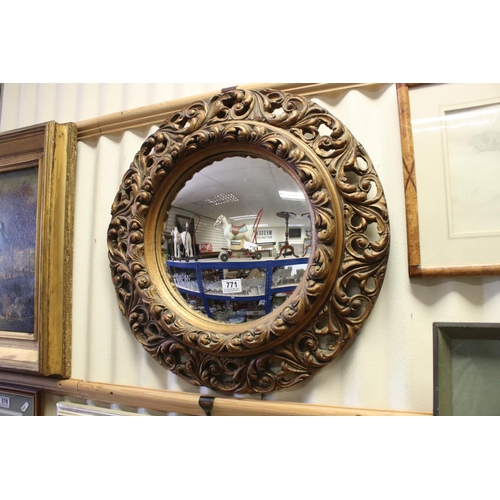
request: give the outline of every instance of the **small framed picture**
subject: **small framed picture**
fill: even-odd
[[[42,414],[41,409],[41,391],[29,388],[12,386],[0,385],[0,416],[38,416]]]
[[[445,416],[500,416],[500,324],[490,323],[433,323],[434,345],[434,415]]]

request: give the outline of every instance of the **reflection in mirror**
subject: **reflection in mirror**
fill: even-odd
[[[287,172],[264,158],[230,157],[213,163],[194,175],[177,194],[165,217],[163,248],[168,271],[179,291],[190,307],[209,318],[227,323],[240,323],[261,318],[283,304],[299,283],[306,270],[311,250],[311,217],[308,203],[300,187]]]

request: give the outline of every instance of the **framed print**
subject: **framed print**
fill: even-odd
[[[196,216],[191,217],[182,215],[177,215],[176,218],[176,224],[179,230],[179,231],[188,229],[190,233],[193,233],[194,225],[194,217]]]
[[[449,84],[419,85],[397,84],[403,159],[408,245],[409,273],[411,277],[468,276],[500,275],[500,163],[500,84]]]
[[[456,415],[465,416],[500,415],[500,324],[490,323],[434,323],[433,327],[434,343],[434,415]]]
[[[0,385],[0,416],[38,416],[42,414],[41,409],[41,391],[37,389],[25,388],[26,387],[6,386]]]
[[[119,416],[146,416],[148,415],[136,412],[120,410],[110,408],[106,408],[90,405],[73,403],[71,402],[59,402],[57,405],[57,416]]]
[[[72,240],[76,152],[76,124],[60,124],[49,122],[41,125],[0,133],[0,369],[24,371],[47,376],[70,377]]]

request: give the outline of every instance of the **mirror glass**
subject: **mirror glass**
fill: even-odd
[[[194,175],[179,192],[165,215],[163,246],[166,268],[184,299],[195,311],[217,321],[228,323],[241,323],[261,318],[285,302],[301,280],[307,266],[311,249],[311,218],[308,201],[300,187],[286,171],[265,159],[234,156],[215,162]]]

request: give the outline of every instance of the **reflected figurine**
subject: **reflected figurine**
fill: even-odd
[[[181,250],[181,243],[184,248],[184,256],[187,261],[194,256],[191,236],[188,231],[179,232],[177,227],[174,226],[171,233],[173,239],[174,247],[174,260],[177,259],[181,260],[183,257]]]

